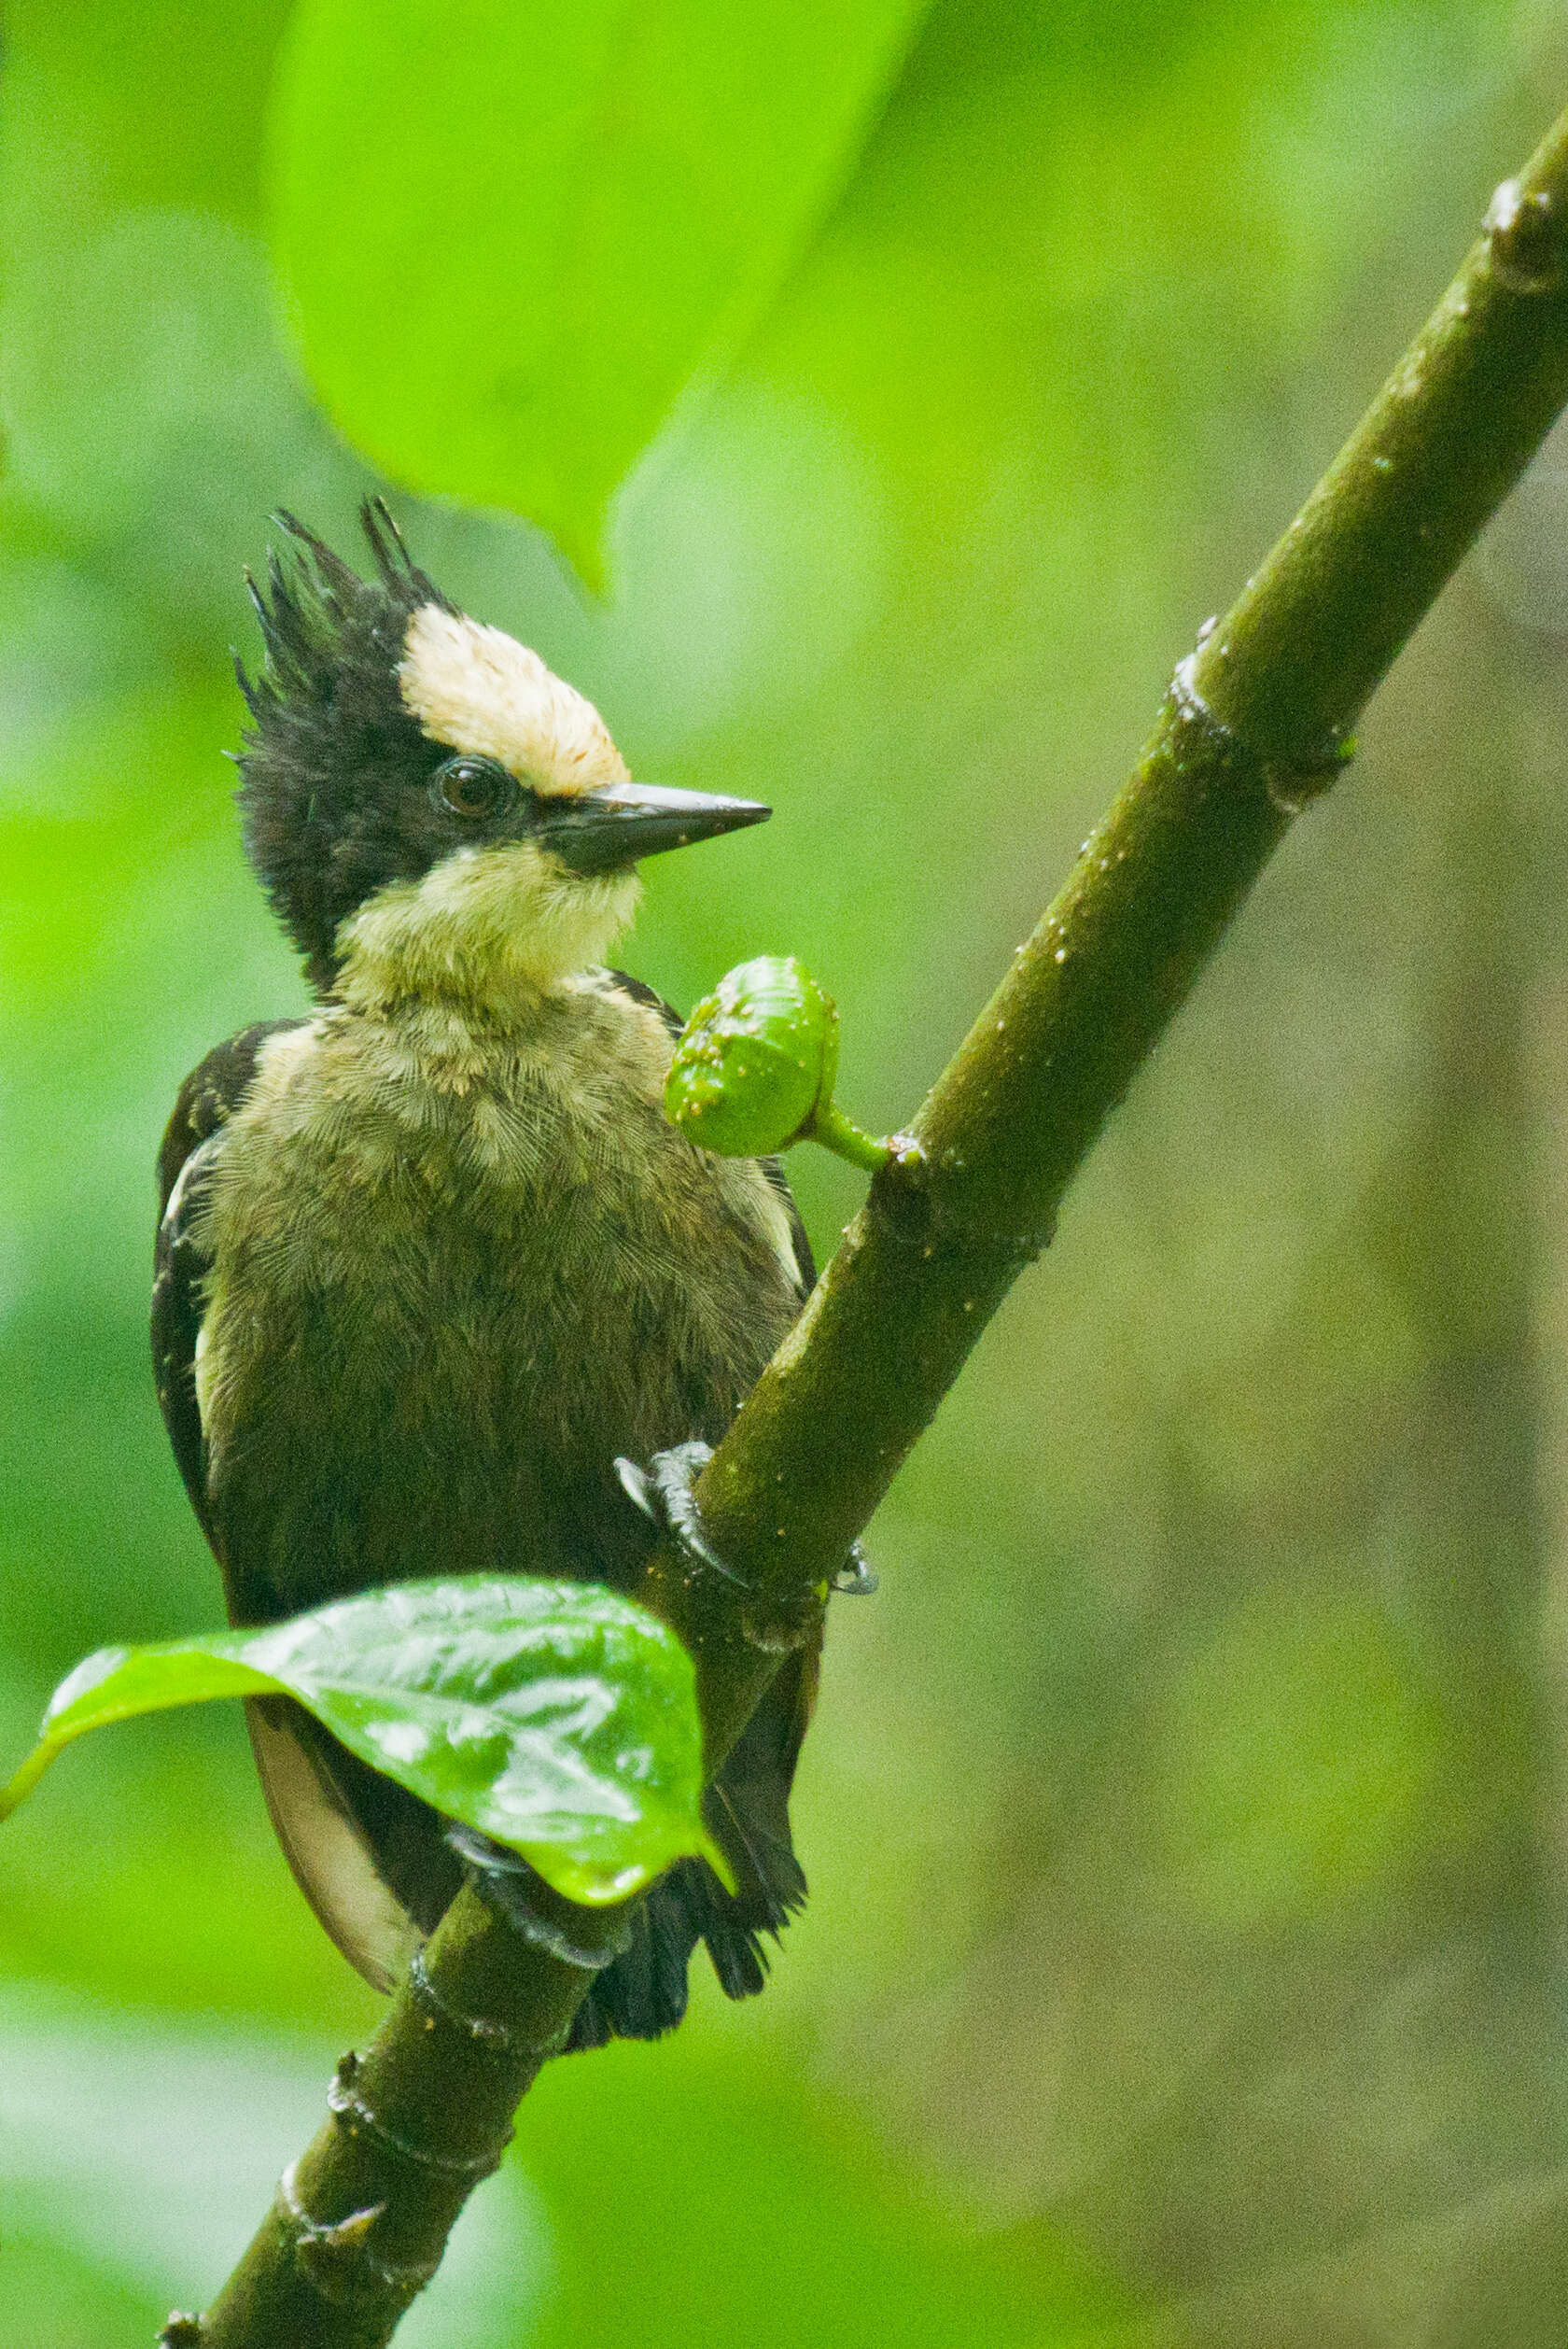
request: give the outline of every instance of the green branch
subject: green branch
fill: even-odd
[[[889,1161],[803,1315],[699,1481],[698,1498],[711,1543],[754,1587],[747,1595],[665,1543],[651,1564],[642,1596],[682,1635],[695,1658],[710,1773],[729,1749],[789,1646],[812,1625],[826,1586],[1021,1268],[1048,1242],[1064,1190],[1297,812],[1334,781],[1365,702],[1480,527],[1514,482],[1568,396],[1568,117],[1563,117],[1518,180],[1505,183],[1459,276],[1296,522],[1180,672],[1137,768],[912,1126],[918,1147]],[[470,1890],[458,1897],[365,2057],[340,2073],[331,2117],[287,2177],[282,2198],[205,2319],[176,2319],[165,2339],[207,2349],[375,2349],[430,2272],[467,2191],[501,2156],[515,2104],[581,1997],[590,1959],[616,1920],[539,1896],[549,1925],[525,1947]]]

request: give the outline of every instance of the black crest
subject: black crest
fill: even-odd
[[[264,587],[245,574],[264,638],[264,663],[253,680],[236,656],[236,672],[251,716],[239,762],[245,847],[274,908],[305,956],[314,985],[330,987],[338,925],[381,885],[423,872],[431,859],[425,782],[446,752],[425,737],[400,695],[398,671],[411,618],[424,605],[455,609],[413,561],[383,500],[367,500],[360,514],[374,561],[374,577],[365,580],[293,515],[282,511],[273,519],[295,543],[290,559],[270,551]]]

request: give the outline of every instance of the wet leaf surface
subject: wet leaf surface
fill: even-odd
[[[636,1894],[680,1855],[713,1852],[700,1821],[701,1740],[690,1661],[675,1637],[632,1602],[595,1584],[469,1579],[405,1584],[362,1595],[270,1627],[96,1653],[75,1669],[50,1700],[36,1751],[0,1796],[0,1818],[17,1806],[62,1748],[87,1730],[148,1711],[225,1697],[286,1694],[299,1700],[356,1754],[443,1812],[516,1850],[566,1898],[601,1904]]]
[[[307,370],[337,423],[368,456],[408,486],[506,508],[540,523],[592,584],[602,579],[605,521],[612,494],[695,373],[715,368],[757,322],[847,178],[922,7],[918,0],[661,0],[629,10],[618,0],[577,0],[571,8],[482,0],[456,19],[426,0],[307,0],[286,48],[274,109],[274,238]]]

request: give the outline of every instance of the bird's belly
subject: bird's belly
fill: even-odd
[[[378,1582],[472,1572],[561,1574],[623,1582],[637,1568],[648,1529],[623,1495],[612,1464],[696,1436],[717,1440],[792,1316],[795,1302],[765,1230],[735,1213],[732,1194],[689,1178],[662,1186],[650,1162],[531,1105],[527,1146],[510,1154],[471,1103],[447,1104],[411,1135],[405,1101],[399,1118],[333,1112],[266,1133],[262,1147],[233,1131],[215,1182],[209,1239],[214,1263],[198,1369],[213,1519],[236,1619],[265,1620]]]

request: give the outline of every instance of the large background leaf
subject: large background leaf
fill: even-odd
[[[408,485],[510,508],[543,524],[586,577],[600,577],[604,521],[611,494],[695,372],[752,324],[846,176],[923,2],[915,0],[473,0],[458,13],[434,0],[304,0],[285,52],[275,105],[275,236],[309,372],[328,408],[355,443]]]
[[[75,1670],[50,1701],[37,1751],[0,1796],[0,1818],[20,1801],[57,1751],[89,1729],[140,1713],[226,1696],[287,1694],[299,1699],[357,1754],[442,1811],[517,1850],[567,1898],[601,1904],[631,1896],[683,1854],[704,1852],[728,1874],[701,1824],[702,1748],[690,1659],[672,1634],[635,1604],[594,1584],[467,1579],[372,1591],[266,1628],[98,1653]]]

